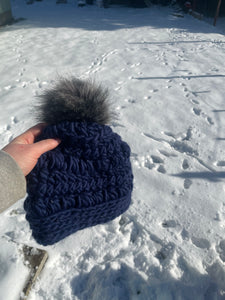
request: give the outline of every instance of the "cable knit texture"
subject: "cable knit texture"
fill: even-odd
[[[52,244],[81,229],[91,226],[107,222],[117,217],[125,211],[129,207],[131,200],[131,195],[133,184],[133,178],[130,160],[130,148],[121,138],[118,134],[114,133],[110,127],[106,125],[101,125],[96,123],[64,121],[56,125],[47,126],[37,140],[49,138],[59,138],[62,142],[57,148],[42,155],[33,171],[27,176],[27,189],[28,195],[24,205],[26,212],[26,217],[30,224],[34,238],[41,244],[46,245]]]

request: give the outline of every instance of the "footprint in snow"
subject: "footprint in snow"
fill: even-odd
[[[191,99],[191,102],[194,104],[199,105],[199,101],[195,100],[196,99]]]
[[[10,232],[5,232],[5,234],[4,235],[9,238],[11,239],[9,240],[14,240],[15,238],[15,232],[13,231],[8,231]]]
[[[152,170],[155,166],[156,165],[152,163],[151,160],[150,161],[147,157],[144,164],[144,167],[150,169],[148,170]]]
[[[174,255],[176,246],[175,245],[174,243],[170,242],[167,244],[162,245],[161,249],[158,251],[157,252],[155,256],[158,260],[162,262],[163,261],[167,261],[172,259]]]
[[[16,116],[12,116],[14,117],[11,117],[11,124],[9,124],[6,126],[6,130],[8,131],[12,129],[12,125],[14,125],[18,123],[19,121],[19,120]]]
[[[174,220],[165,220],[164,222],[163,220],[162,227],[167,228],[175,228],[177,226],[177,222]]]
[[[223,240],[221,240],[219,244],[216,248],[217,251],[221,260],[225,263],[225,239]]]
[[[155,93],[159,91],[158,89],[153,89],[148,91],[151,93]]]
[[[160,165],[157,170],[159,173],[165,174],[166,172],[166,170],[164,166],[162,165]]]
[[[200,116],[201,112],[201,109],[197,108],[193,108],[193,111],[195,115]]]
[[[16,86],[8,85],[10,86],[5,86],[4,88],[6,91],[16,88]]]
[[[124,128],[125,126],[121,124],[116,122],[112,122],[111,126],[112,124],[112,127],[116,128],[114,127],[120,127]],[[120,108],[125,108],[123,107],[122,107]]]
[[[189,240],[189,238],[190,236],[188,231],[184,228],[181,233],[181,236],[183,240]]]
[[[176,157],[178,156],[174,153],[163,150],[159,150],[159,151],[163,156],[168,157]]]
[[[116,91],[117,91],[121,89],[121,86],[119,86],[113,89]]]
[[[151,156],[153,163],[159,164],[163,164],[164,162],[164,160],[158,156],[155,155],[151,155]]]
[[[18,208],[16,209],[12,209],[9,213],[10,216],[14,216],[23,215],[25,214],[25,212],[22,208]]]
[[[211,117],[207,117],[206,119],[209,124],[210,125],[214,125],[214,122]]]
[[[42,87],[48,84],[49,83],[44,81],[43,82],[39,82],[38,85],[39,88],[44,88]]]
[[[176,139],[176,135],[171,132],[167,131],[166,131],[162,133],[165,133],[163,134],[169,137],[173,137],[171,138]]]
[[[161,157],[155,155],[151,155],[151,157],[146,157],[144,164],[144,167],[149,169],[150,170],[154,169],[157,166],[155,165],[160,165],[157,167],[157,171],[160,173],[165,174],[166,172],[166,170],[164,166],[163,167],[164,161]]]
[[[13,116],[11,119],[12,124],[16,124],[19,123],[19,120],[17,116]]]
[[[146,100],[149,100],[153,97],[149,96],[144,96],[145,101]]]
[[[220,167],[225,167],[225,161],[219,161],[215,164]]]
[[[184,159],[182,165],[182,169],[185,170],[189,168],[189,163],[187,159]]]
[[[125,99],[125,101],[131,104],[135,104],[136,102],[136,100],[131,98],[127,99]]]
[[[207,251],[210,247],[211,246],[209,241],[208,240],[204,238],[200,238],[196,237],[192,236],[194,237],[191,237],[191,240],[193,244],[197,247],[203,249],[207,249]]]
[[[203,116],[201,117],[205,118],[206,122],[210,125],[214,125],[214,122],[211,117],[208,116],[203,112],[202,111],[200,108],[193,107],[195,108],[192,109],[194,114],[197,116]]]
[[[184,189],[189,189],[192,184],[192,180],[188,179],[185,179],[184,182]]]
[[[126,236],[128,233],[129,235],[129,239],[132,244],[135,244],[138,238],[140,237],[141,239],[143,238],[143,234],[139,225],[134,221],[132,221],[127,217],[123,215],[120,219],[119,222],[119,230],[122,234]]]

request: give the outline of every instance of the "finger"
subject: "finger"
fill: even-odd
[[[35,143],[29,146],[32,148],[33,153],[35,153],[37,158],[39,158],[42,154],[55,148],[59,145],[61,141],[58,139],[48,139]]]
[[[32,127],[22,134],[15,139],[16,142],[19,143],[30,144],[34,143],[35,139],[42,131],[46,126],[48,124],[42,123],[40,123]]]

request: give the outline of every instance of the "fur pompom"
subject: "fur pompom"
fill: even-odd
[[[95,122],[104,125],[110,122],[111,116],[108,99],[108,90],[101,87],[102,86],[97,85],[90,81],[81,80],[74,77],[67,79],[61,77],[54,87],[45,91],[40,97],[40,106],[38,107],[39,115],[39,121],[49,124],[55,124],[64,121],[80,121]]]

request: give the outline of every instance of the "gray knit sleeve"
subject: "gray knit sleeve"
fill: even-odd
[[[3,151],[0,151],[0,213],[12,205],[18,200],[26,196],[26,181],[25,177],[22,172],[22,171],[15,161],[10,155]]]

